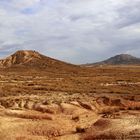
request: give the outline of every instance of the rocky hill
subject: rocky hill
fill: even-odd
[[[26,67],[35,68],[33,67],[42,68],[48,68],[46,69],[53,68],[54,70],[57,69],[71,69],[76,67],[77,66],[68,63],[57,60],[43,55],[38,52],[30,50],[22,50],[15,52],[15,53],[8,57],[4,59],[0,60],[0,68],[4,68],[19,67]]]
[[[121,55],[117,55],[106,60],[100,62],[88,64],[86,64],[86,66],[99,65],[139,65],[140,63],[140,58],[138,58],[128,54],[119,54]]]

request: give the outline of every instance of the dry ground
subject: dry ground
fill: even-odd
[[[97,67],[89,68],[79,67],[64,71],[45,69],[37,69],[21,68],[17,70],[17,68],[7,69],[1,69],[0,72],[0,140],[83,140],[106,139],[140,139],[140,66],[106,66],[102,67]]]

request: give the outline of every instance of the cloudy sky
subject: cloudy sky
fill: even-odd
[[[134,55],[138,57],[140,56],[140,0],[0,0],[0,57],[2,58],[18,50],[26,49],[27,50],[35,50],[48,56],[65,61],[77,64],[90,62],[94,62],[99,61],[114,55],[124,53],[128,53]]]

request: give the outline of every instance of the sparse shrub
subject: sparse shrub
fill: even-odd
[[[76,133],[84,133],[86,129],[79,126],[77,126],[76,129]]]

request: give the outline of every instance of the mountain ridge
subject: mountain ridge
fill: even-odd
[[[35,67],[42,67],[40,68],[51,67],[57,69],[61,67],[65,67],[64,68],[68,66],[68,67],[75,66],[75,67],[79,65],[76,65],[65,62],[43,55],[36,51],[32,50],[19,50],[4,59],[0,59],[0,68],[6,68],[18,66]],[[121,54],[111,57],[110,58],[100,62],[84,64],[80,66],[86,66],[103,65],[131,65],[140,64],[140,58],[138,58],[128,54]]]

